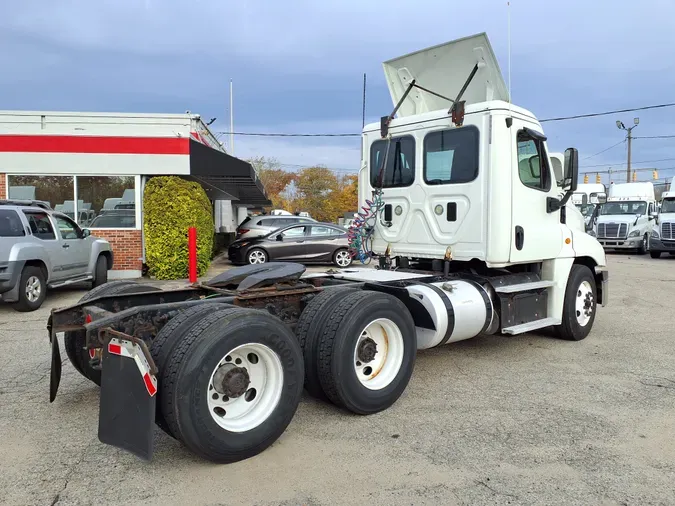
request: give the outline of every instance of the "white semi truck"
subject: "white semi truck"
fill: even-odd
[[[652,258],[659,258],[662,253],[668,253],[675,256],[675,189],[672,190],[663,193],[660,209],[651,232],[650,241],[650,254]]]
[[[657,212],[654,185],[650,182],[632,182],[632,183],[611,184],[606,204],[601,204],[595,228],[595,234],[601,245],[607,249],[635,249],[641,254],[645,254],[650,248],[650,235]]]
[[[200,456],[218,462],[234,462],[260,453],[279,437],[295,413],[303,390],[359,415],[382,412],[398,400],[411,379],[418,351],[486,334],[514,335],[550,327],[561,338],[578,342],[588,336],[594,324],[597,307],[608,302],[608,274],[604,250],[597,240],[569,222],[567,202],[576,188],[579,155],[572,147],[565,152],[561,192],[554,176],[543,129],[534,114],[509,102],[509,95],[485,33],[387,61],[384,65],[395,111],[363,129],[359,190],[360,214],[349,234],[354,257],[376,265],[310,274],[298,263],[269,263],[231,269],[213,279],[179,290],[164,290],[128,281],[113,282],[87,294],[77,305],[53,311],[47,324],[53,349],[50,400],[54,401],[62,372],[57,333],[63,332],[69,359],[78,371],[101,386],[98,439],[149,459],[152,453],[154,423]]]

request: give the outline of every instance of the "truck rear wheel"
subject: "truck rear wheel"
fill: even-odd
[[[230,310],[225,309],[199,319],[186,333],[170,355],[160,392],[163,415],[172,431],[190,450],[202,457],[218,463],[236,462],[256,455],[274,443],[287,427],[296,411],[301,397],[304,371],[301,349],[292,332],[278,319],[262,311],[242,309]]]
[[[412,316],[404,304],[394,296],[384,293],[368,291],[359,291],[346,295],[335,307],[324,325],[322,333],[318,340],[318,372],[323,391],[333,403],[357,414],[372,414],[385,410],[397,401],[407,386],[413,371],[417,351],[415,327]]]
[[[304,309],[301,314],[296,327],[296,335],[303,352],[305,368],[305,378],[304,387],[310,395],[316,398],[326,399],[320,383],[318,369],[318,348],[317,343],[324,327],[325,322],[331,315],[335,305],[341,301],[344,297],[355,289],[348,287],[328,288],[314,297]]]
[[[91,367],[89,363],[92,358],[86,348],[86,334],[84,330],[64,332],[64,345],[68,358],[77,371],[85,377],[100,386],[101,382],[101,371]],[[79,304],[98,297],[112,295],[128,293],[135,293],[147,291],[160,291],[160,289],[150,285],[140,284],[130,280],[118,280],[103,284],[94,288],[85,294],[78,302]]]
[[[159,396],[160,400],[156,405],[157,406],[155,419],[156,424],[165,432],[172,437],[176,438],[171,429],[163,417],[161,408],[162,386],[164,381],[163,376],[168,364],[168,359],[176,345],[191,327],[205,316],[218,310],[228,308],[228,304],[214,303],[203,303],[181,311],[168,322],[160,331],[156,336],[151,345],[149,350],[159,372],[158,379]],[[237,311],[238,309],[231,308]]]
[[[594,277],[591,271],[587,266],[576,264],[571,269],[564,298],[562,324],[556,328],[556,334],[563,339],[575,341],[579,341],[587,337],[591,330],[596,315],[597,303],[596,285]]]

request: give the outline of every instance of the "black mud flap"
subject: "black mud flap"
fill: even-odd
[[[140,347],[129,341],[113,339],[103,351],[98,437],[101,442],[126,450],[145,460],[151,460],[153,452],[153,438],[156,403],[156,380],[147,364]]]
[[[59,387],[62,371],[62,365],[58,339],[55,333],[51,332],[51,328],[49,329],[51,345],[51,359],[50,382],[50,403],[54,401]]]

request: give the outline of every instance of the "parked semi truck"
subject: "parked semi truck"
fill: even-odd
[[[660,208],[651,231],[650,242],[650,254],[652,258],[659,258],[662,253],[668,253],[675,256],[675,191],[669,191],[662,194],[662,199]]]
[[[48,323],[52,354],[50,401],[54,402],[61,377],[60,332],[70,362],[81,374],[100,385],[99,440],[150,459],[155,424],[201,457],[225,464],[259,454],[282,434],[295,413],[303,389],[354,414],[367,415],[386,410],[399,399],[409,383],[419,351],[487,334],[511,336],[549,327],[560,338],[579,342],[590,334],[598,307],[608,301],[608,273],[603,249],[597,240],[568,223],[567,204],[577,185],[579,155],[572,147],[565,152],[561,191],[554,176],[543,129],[533,113],[512,104],[487,36],[480,34],[385,62],[384,68],[395,109],[363,130],[359,193],[360,212],[349,232],[352,255],[370,266],[309,274],[301,264],[271,263],[234,268],[210,280],[175,290],[160,290],[141,283],[114,281],[88,292],[77,305],[52,311]]]
[[[650,235],[657,212],[654,185],[650,182],[635,182],[611,185],[607,202],[601,205],[595,227],[596,237],[605,249],[634,249],[641,254],[645,254],[650,248]]]

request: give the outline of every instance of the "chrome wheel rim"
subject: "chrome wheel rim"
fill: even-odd
[[[351,258],[348,251],[346,250],[341,250],[336,253],[336,262],[338,266],[343,267],[347,267],[349,266],[351,262]]]
[[[280,401],[283,389],[284,373],[280,357],[268,346],[258,343],[248,343],[235,348],[223,357],[212,373],[207,390],[207,403],[211,417],[221,428],[233,432],[244,432],[256,428],[268,419],[274,411]]]
[[[592,318],[594,310],[594,297],[592,287],[589,281],[583,281],[580,285],[577,291],[576,297],[575,312],[578,324],[582,327],[586,326]]]
[[[249,264],[258,264],[265,263],[265,260],[266,261],[264,252],[263,252],[259,250],[255,250],[248,253]]]
[[[371,390],[381,390],[392,383],[400,371],[403,360],[405,347],[402,333],[399,327],[392,321],[388,319],[381,318],[373,321],[366,326],[361,333],[355,347],[353,358],[354,369],[358,380],[363,386]]]
[[[27,300],[31,302],[36,302],[40,297],[42,291],[41,284],[40,280],[35,276],[30,276],[26,283],[25,291]]]

